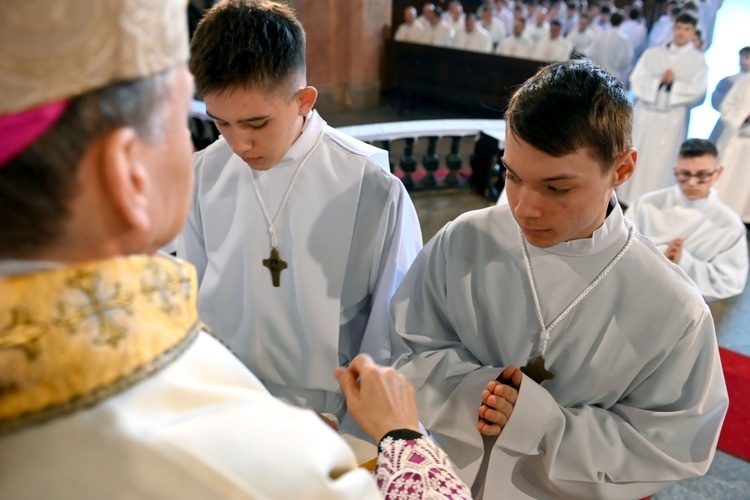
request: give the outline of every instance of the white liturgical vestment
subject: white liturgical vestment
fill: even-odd
[[[419,20],[415,20],[411,23],[404,22],[398,27],[394,36],[394,40],[398,41],[423,44],[428,43],[428,34],[423,24]]]
[[[456,33],[453,44],[453,48],[461,50],[484,53],[490,53],[492,50],[492,38],[488,31],[477,24],[472,32],[464,30]]]
[[[608,72],[618,78],[623,84],[627,84],[627,78],[633,58],[633,49],[631,44],[626,35],[622,33],[620,27],[612,27],[595,38],[588,53],[588,57],[603,68]]]
[[[635,172],[632,177],[617,189],[618,198],[626,204],[631,203],[644,193],[671,186],[674,182],[672,167],[677,160],[680,145],[686,138],[690,107],[704,98],[707,87],[707,68],[703,54],[689,42],[681,47],[670,45],[647,49],[636,64],[630,78],[631,88],[637,99],[634,109],[633,128],[633,144],[639,153]],[[664,74],[669,68],[674,72],[674,79],[670,90],[660,83]]]
[[[529,58],[533,47],[533,43],[530,39],[523,35],[519,37],[512,35],[502,40],[496,49],[496,54],[507,57],[524,58]]]
[[[680,479],[703,474],[711,462],[728,402],[711,312],[685,273],[671,263],[644,237],[635,232],[633,242],[609,273],[551,332],[544,359],[555,378],[538,384],[524,374],[513,412],[490,452],[484,491],[486,498],[641,498]],[[391,312],[405,351],[394,365],[415,384],[422,421],[455,464],[462,480],[473,483],[483,457],[484,442],[476,427],[482,392],[507,366],[525,366],[537,353],[540,331],[515,221],[507,204],[465,213],[444,227],[420,253],[392,301]],[[625,246],[631,230],[613,196],[613,210],[592,237],[545,248],[527,246],[545,325],[549,325],[586,288]]]
[[[427,499],[441,492],[447,498],[466,498],[467,489],[457,481],[447,458],[429,439],[384,439],[373,476],[359,465],[346,442],[312,411],[292,407],[269,394],[254,375],[217,340],[201,330],[195,306],[196,282],[191,265],[162,257],[130,256],[68,267],[46,263],[0,261],[0,312],[3,334],[0,346],[0,380],[9,385],[0,394],[0,499],[240,499]],[[413,496],[396,495],[405,478],[412,480]],[[95,309],[86,301],[97,300]]]
[[[568,60],[573,50],[572,44],[561,35],[554,39],[548,37],[537,41],[532,50],[530,58],[542,61],[557,62]]]
[[[720,119],[723,126],[723,131],[718,143],[721,162],[724,166],[725,170],[721,177],[716,183],[715,187],[720,198],[739,214],[744,222],[750,223],[750,75],[743,75],[737,79],[720,105],[721,115]]]
[[[416,211],[402,183],[388,171],[387,153],[330,128],[314,110],[308,117],[302,133],[279,164],[268,170],[256,172],[258,187],[271,218],[275,218],[299,162],[319,144],[299,173],[286,205],[276,223],[279,255],[289,266],[280,273],[280,287],[273,286],[271,273],[262,261],[269,258],[271,243],[268,226],[253,186],[253,170],[231,150],[223,137],[194,157],[196,180],[194,202],[177,253],[196,265],[199,282],[198,308],[202,319],[228,345],[273,394],[289,402],[343,418],[345,402],[332,372],[338,365],[346,365],[360,352],[368,353],[378,362],[389,362],[391,351],[388,303],[421,246],[421,233]]]
[[[731,297],[743,292],[748,276],[748,261],[747,230],[737,214],[717,197],[716,192],[712,190],[708,197],[696,200],[686,197],[677,186],[642,195],[624,214],[633,221],[637,230],[653,241],[659,250],[664,252],[676,237],[684,240],[681,260],[678,264],[696,284],[701,293],[707,301]]]

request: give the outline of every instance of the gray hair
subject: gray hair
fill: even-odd
[[[0,169],[0,219],[4,221],[0,226],[0,258],[27,258],[35,256],[62,236],[63,224],[69,215],[68,205],[75,192],[76,178],[79,164],[91,144],[106,134],[122,127],[132,127],[141,139],[150,144],[158,145],[163,141],[166,116],[166,104],[173,87],[173,69],[142,79],[117,83],[72,98],[61,119],[30,146]]]

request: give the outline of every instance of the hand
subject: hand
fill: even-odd
[[[368,355],[360,354],[351,362],[348,368],[340,367],[335,370],[334,375],[340,384],[347,402],[347,409],[365,433],[377,443],[390,431],[398,429],[409,429],[419,432],[418,413],[414,388],[408,380],[392,368],[377,365]]]
[[[477,427],[481,434],[489,436],[499,436],[510,418],[517,400],[522,378],[522,373],[519,368],[510,365],[501,373],[500,381],[494,380],[489,382],[486,389],[482,394],[482,404],[479,409],[479,419]]]
[[[673,71],[671,69],[667,69],[664,73],[661,80],[661,83],[666,84],[670,84],[674,82],[675,75]]]
[[[678,265],[682,257],[683,245],[683,238],[675,238],[670,244],[664,253],[667,258],[672,262]]]

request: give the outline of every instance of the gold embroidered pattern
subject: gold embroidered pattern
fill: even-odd
[[[177,306],[184,301],[190,301],[190,280],[182,268],[178,268],[177,273],[172,273],[150,261],[146,268],[147,275],[141,282],[141,290],[143,294],[148,296],[152,300],[158,300],[162,303],[161,308],[165,314],[172,314]]]
[[[21,350],[29,361],[36,359],[39,352],[39,338],[43,336],[48,330],[47,326],[43,324],[35,322],[32,318],[28,310],[23,308],[15,308],[11,310],[11,321],[9,325],[4,328],[0,329],[0,350],[17,349]]]
[[[197,283],[193,267],[181,261],[161,256],[129,256],[12,277],[0,281],[0,435],[53,419],[93,405],[126,389],[164,367],[183,353],[201,331],[195,302]]]
[[[121,283],[114,284],[114,289],[110,295],[105,297],[101,284],[101,275],[91,272],[79,271],[67,280],[67,285],[83,293],[86,303],[75,305],[64,302],[58,303],[59,325],[67,329],[72,336],[88,321],[93,319],[97,324],[99,332],[95,339],[95,344],[114,347],[127,335],[127,326],[117,322],[112,317],[118,309],[131,316],[134,298],[132,293],[121,292]]]

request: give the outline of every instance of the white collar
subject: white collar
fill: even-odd
[[[710,189],[708,196],[698,199],[693,199],[689,198],[683,194],[678,185],[675,185],[674,187],[676,194],[677,199],[679,200],[680,204],[686,207],[699,209],[705,207],[709,202],[712,199],[716,196],[716,190],[713,188]]]
[[[590,238],[579,239],[561,243],[551,247],[540,249],[529,244],[529,249],[534,248],[541,251],[561,256],[575,256],[588,255],[604,251],[612,245],[619,242],[622,246],[622,240],[627,239],[629,229],[626,225],[622,210],[617,201],[616,195],[613,193],[609,203],[614,203],[614,207],[606,218],[601,226],[594,232]]]
[[[317,112],[316,110],[311,110],[305,118],[303,128],[300,135],[291,146],[285,155],[271,170],[286,166],[296,166],[306,155],[310,149],[314,146],[321,131],[327,124]]]

